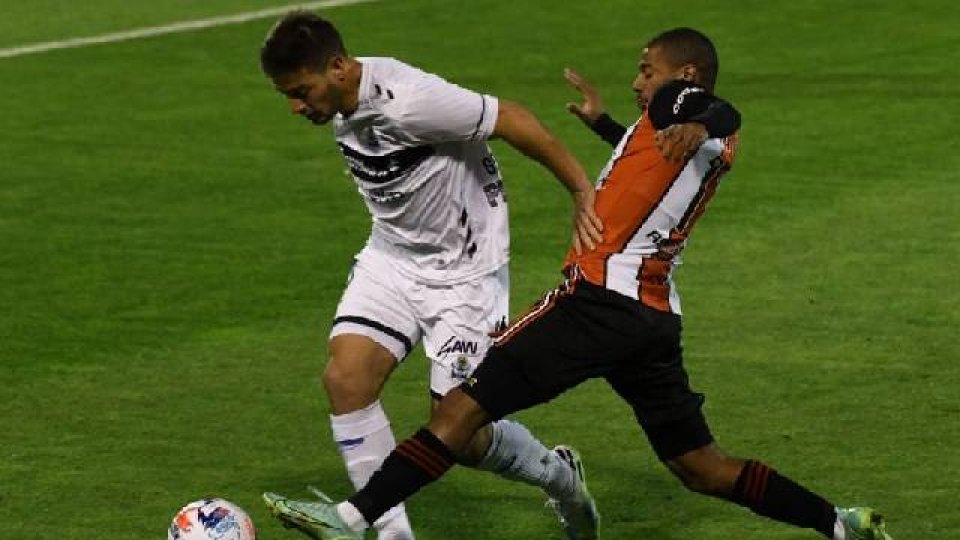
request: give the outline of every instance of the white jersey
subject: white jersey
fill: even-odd
[[[507,262],[509,245],[508,216],[500,171],[485,141],[492,135],[498,114],[498,99],[470,91],[391,58],[358,58],[362,65],[358,109],[347,117],[338,114],[334,120],[336,141],[374,221],[370,237],[358,259],[373,250],[390,257],[397,270],[424,283],[445,284],[461,282],[496,270]]]

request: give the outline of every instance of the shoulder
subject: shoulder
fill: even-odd
[[[444,111],[446,103],[460,103],[474,93],[449,81],[443,77],[395,59],[379,59],[376,76],[372,80],[368,94],[378,103],[377,108],[387,117],[400,122],[404,122],[424,117],[431,117]]]
[[[396,88],[408,89],[417,86],[425,79],[432,75],[394,58],[360,58],[359,61],[363,64],[365,70],[369,66],[370,81],[380,86],[379,90],[373,89],[375,93],[385,93],[389,89],[393,95],[392,99],[398,98]]]
[[[417,77],[416,69],[396,59],[383,57],[357,57],[356,60],[361,64],[363,72],[361,77],[360,100],[360,114],[354,116],[358,118],[372,116],[381,118],[389,124],[391,119],[401,115],[406,106],[405,99],[411,93],[410,89]]]
[[[410,101],[418,98],[425,80],[433,76],[415,67],[393,58],[363,58],[358,59],[363,65],[365,70],[369,69],[369,81],[365,86],[365,97],[369,100],[378,104],[387,111],[398,111],[403,109]]]

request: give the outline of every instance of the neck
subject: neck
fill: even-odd
[[[362,75],[363,65],[354,58],[349,58],[345,75],[346,79],[344,84],[345,88],[340,113],[346,116],[350,115],[358,108],[359,102],[359,89]]]

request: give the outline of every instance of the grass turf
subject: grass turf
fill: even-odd
[[[351,259],[368,232],[368,220],[327,133],[293,118],[257,70],[256,50],[271,20],[199,32],[0,60],[0,131],[0,426],[0,515],[7,539],[160,537],[176,508],[206,494],[230,498],[251,512],[263,538],[289,538],[257,501],[263,489],[302,495],[307,482],[344,496],[350,489],[330,437],[316,377],[322,367],[326,332]],[[475,1],[461,6],[428,0],[404,0],[330,10],[354,54],[396,56],[469,87],[525,102],[596,172],[610,151],[561,108],[573,95],[559,76],[564,65],[577,68],[602,90],[612,113],[625,122],[636,117],[629,88],[641,42],[658,31],[681,23],[701,28],[715,39],[723,61],[718,92],[734,101],[745,116],[739,159],[695,233],[678,277],[684,301],[687,364],[696,388],[708,394],[707,412],[721,444],[735,454],[759,457],[842,505],[867,502],[886,510],[897,538],[939,537],[960,527],[960,513],[953,509],[960,438],[957,355],[958,164],[951,110],[958,108],[958,74],[942,69],[960,60],[953,5],[939,0],[879,9],[873,3],[687,2],[639,8],[624,0],[559,7],[556,3]],[[589,383],[554,403],[519,415],[548,443],[571,442],[583,452],[608,538],[812,538],[812,534],[754,518],[743,510],[687,493],[656,463],[626,409],[603,384]],[[562,538],[535,491],[460,469],[413,499],[409,509],[423,539]],[[568,200],[539,167],[496,143],[511,198],[513,237],[513,307],[519,310],[554,283],[568,233]],[[267,6],[266,2],[167,3],[160,9],[95,0],[76,13],[43,19],[19,4],[0,25],[3,46],[117,30]],[[385,400],[401,438],[427,417],[426,361],[418,352],[388,385]]]

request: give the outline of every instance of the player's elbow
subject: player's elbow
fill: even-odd
[[[493,137],[501,138],[508,141],[514,138],[535,119],[532,114],[522,105],[516,102],[499,99],[497,118],[493,133]]]
[[[546,127],[539,121],[535,115],[524,106],[515,102],[501,100],[498,112],[497,122],[492,137],[500,138],[518,151],[543,163],[543,155],[557,151],[558,142]]]

